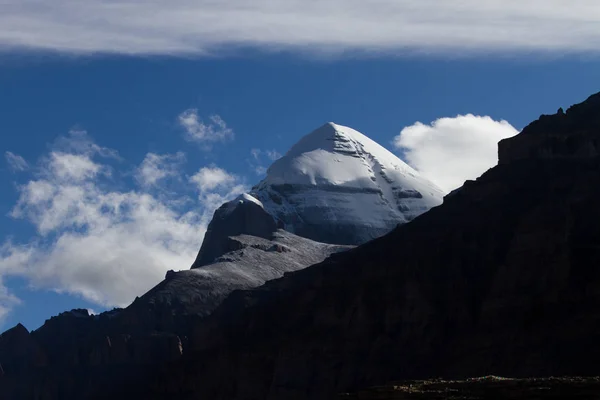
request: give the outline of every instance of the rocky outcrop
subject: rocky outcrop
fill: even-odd
[[[180,339],[176,334],[155,331],[150,327],[127,318],[128,310],[122,310],[98,316],[89,315],[87,310],[75,309],[51,318],[39,329],[30,333],[20,324],[0,336],[0,359],[6,374],[11,375],[27,369],[42,367],[58,368],[67,367],[80,367],[119,364],[131,364],[158,363],[172,361],[181,356],[183,346]]]
[[[548,159],[591,158],[600,156],[600,115],[598,111],[600,107],[600,93],[592,96],[582,103],[572,106],[565,113],[561,108],[555,115],[543,115],[524,129],[521,134],[511,138],[502,140],[499,144],[499,163],[503,164],[525,159]]]
[[[164,321],[171,315],[194,315],[203,317],[209,315],[233,290],[248,289],[259,286],[270,280],[282,277],[285,273],[299,270],[320,262],[332,254],[352,248],[352,246],[339,246],[320,243],[295,235],[283,230],[272,230],[269,235],[270,239],[244,234],[236,236],[222,237],[218,240],[220,250],[212,254],[220,254],[209,264],[186,271],[172,272],[168,278],[140,298],[139,304],[151,308],[154,314],[166,315]],[[218,236],[213,234],[210,240],[217,240]],[[226,223],[228,218],[221,220]]]
[[[197,258],[192,267],[192,269],[207,265],[213,262],[219,257],[232,250],[230,248],[229,237],[244,234],[266,239],[270,239],[277,228],[275,221],[271,215],[265,211],[261,203],[247,193],[240,196],[236,199],[221,206],[214,214],[213,218],[210,222]]]
[[[314,242],[281,230],[274,230],[270,240],[248,235],[240,235],[226,238],[223,249],[227,252],[217,258],[214,263],[186,271],[169,271],[164,281],[124,309],[118,309],[98,315],[89,315],[87,310],[72,310],[51,318],[39,329],[30,334],[22,325],[4,333],[0,340],[0,365],[4,366],[4,377],[0,378],[0,399],[4,395],[22,399],[34,399],[40,392],[49,399],[62,398],[61,392],[68,398],[107,398],[105,390],[126,385],[160,370],[160,366],[178,361],[189,348],[200,345],[192,340],[195,327],[208,315],[233,291],[259,286],[268,280],[281,277],[284,273],[301,269],[321,261],[331,254],[348,249],[348,246],[337,246]],[[36,361],[35,352],[22,349],[39,349],[43,362]]]
[[[19,324],[0,335],[0,376],[9,373],[25,373],[30,369],[47,365],[48,361],[42,349],[38,344],[31,336],[28,330],[23,325]]]

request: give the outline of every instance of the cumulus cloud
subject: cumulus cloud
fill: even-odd
[[[225,47],[247,47],[271,50],[294,50],[335,53],[354,50],[397,54],[415,50],[430,52],[485,52],[522,50],[567,52],[578,51],[598,52],[600,48],[600,10],[595,0],[530,0],[526,1],[436,0],[323,0],[317,1],[295,0],[255,0],[251,2],[243,0],[178,0],[166,1],[96,0],[88,1],[54,0],[41,7],[39,0],[5,0],[0,18],[0,49],[7,51],[15,49],[35,49],[84,54],[95,53],[186,55],[212,55]]]
[[[29,166],[27,162],[24,158],[9,151],[5,151],[5,158],[11,170],[17,172],[28,170]]]
[[[51,152],[49,157],[48,168],[45,172],[49,175],[59,180],[66,181],[72,180],[76,182],[95,177],[101,170],[101,165],[97,164],[90,159],[88,155],[82,155],[57,152]]]
[[[215,210],[226,201],[231,199],[245,192],[249,189],[241,178],[213,165],[213,166],[201,168],[198,172],[189,178],[189,181],[193,183],[197,188],[199,201],[204,207],[208,224],[208,217],[211,217]]]
[[[85,132],[77,132],[59,140],[40,161],[28,182],[19,187],[19,199],[9,216],[32,223],[38,233],[28,241],[20,243],[7,239],[0,247],[0,277],[14,276],[26,279],[31,287],[73,294],[105,307],[124,306],[159,282],[168,269],[186,269],[192,264],[204,235],[207,223],[218,202],[226,201],[243,188],[240,179],[215,166],[202,169],[192,179],[199,182],[201,204],[190,203],[194,191],[184,192],[190,185],[182,180],[182,193],[156,197],[156,186],[167,176],[184,176],[184,171],[174,168],[183,162],[184,154],[164,155],[148,154],[140,166],[134,169],[134,177],[144,183],[139,189],[123,190],[118,188],[135,186],[115,182],[116,176],[131,176],[131,174],[110,174],[114,167],[110,164],[118,155],[113,151],[96,145]],[[6,288],[0,284],[0,318],[18,301]]]
[[[177,177],[180,173],[181,164],[185,162],[186,158],[184,153],[179,152],[175,154],[167,154],[161,155],[153,153],[148,153],[139,167],[136,172],[136,178],[141,185],[145,186],[154,186],[164,179],[175,177]]]
[[[477,116],[469,114],[458,116],[454,118],[441,118],[428,125],[418,122],[411,126],[404,128],[399,135],[394,138],[394,146],[403,152],[408,163],[442,188],[449,191],[461,186],[465,180],[476,178],[488,169],[497,164],[497,145],[500,140],[517,135],[518,131],[506,121],[496,121],[487,116]]]
[[[214,189],[218,187],[228,186],[232,184],[236,181],[236,177],[235,177],[219,167],[211,166],[213,167],[203,167],[195,174],[190,179],[191,182],[195,183],[200,191],[203,192]]]
[[[205,123],[199,118],[197,109],[188,109],[180,114],[178,117],[178,122],[184,129],[184,139],[190,142],[203,143],[218,142],[233,139],[234,135],[233,130],[229,128],[224,120],[219,115],[213,115],[208,118],[209,122]]]

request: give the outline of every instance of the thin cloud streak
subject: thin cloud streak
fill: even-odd
[[[218,115],[213,115],[208,118],[208,122],[205,122],[199,117],[197,109],[187,109],[178,116],[178,123],[184,130],[184,139],[189,142],[201,143],[222,142],[234,139],[234,133],[232,129],[228,127],[226,122]]]
[[[22,157],[9,151],[5,151],[5,157],[6,161],[10,168],[14,172],[19,172],[26,171],[29,167],[27,161]]]
[[[92,1],[58,0],[43,2],[36,0],[4,0],[0,17],[0,51],[39,50],[79,54],[178,55],[213,56],[227,47],[237,48],[242,47],[269,50],[285,50],[340,55],[348,50],[370,53],[402,54],[413,51],[459,54],[478,52],[546,51],[563,53],[600,51],[600,8],[595,0],[530,0],[525,2],[514,0],[447,0],[442,2],[437,0],[318,0],[258,0],[250,2],[243,0],[176,0],[170,1],[148,0],[96,0]]]

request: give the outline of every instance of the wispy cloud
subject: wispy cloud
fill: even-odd
[[[188,109],[180,114],[178,117],[178,121],[180,125],[184,130],[184,139],[188,141],[203,144],[214,142],[221,142],[233,139],[234,135],[233,130],[229,128],[224,120],[218,115],[213,115],[208,118],[208,122],[204,122],[198,115],[198,109]]]
[[[11,311],[13,307],[18,305],[22,302],[18,298],[9,292],[9,291],[3,284],[1,277],[0,278],[0,325],[4,319]],[[0,248],[0,255],[2,254],[1,252],[2,248]]]
[[[262,150],[258,148],[254,148],[250,151],[252,158],[248,162],[257,175],[263,175],[267,172],[267,168],[263,164],[264,159],[265,157],[270,164],[283,156],[277,151],[273,149],[271,150]]]
[[[6,161],[12,171],[19,172],[27,170],[29,166],[27,162],[24,158],[9,151],[5,151],[5,157]]]
[[[251,149],[251,154],[253,158],[255,161],[259,161],[260,159],[261,153],[262,153],[260,149],[256,148],[252,148],[254,149]]]
[[[496,121],[487,116],[477,116],[469,114],[450,118],[440,118],[428,125],[418,122],[411,126],[404,128],[399,135],[395,137],[393,143],[396,149],[403,151],[405,160],[412,166],[443,189],[450,191],[462,185],[465,180],[476,178],[488,169],[497,164],[497,147],[499,140],[514,136],[519,132],[507,121]]]
[[[583,51],[600,52],[600,8],[595,0],[489,0],[419,0],[323,0],[317,1],[295,0],[257,0],[250,2],[243,0],[175,0],[169,1],[139,0],[90,1],[56,0],[42,4],[39,0],[5,0],[0,15],[0,48],[6,51],[33,49],[85,54],[98,53],[183,55],[204,55],[217,53],[224,48],[250,47],[271,50],[285,50],[339,54],[345,51],[400,54],[409,51],[442,52],[486,52],[523,50],[564,52]]]
[[[137,170],[135,175],[138,182],[144,186],[152,186],[156,185],[164,179],[180,176],[181,170],[181,166],[186,160],[185,153],[179,152],[175,154],[165,154],[161,155],[153,153],[148,153],[145,157],[142,163]]]
[[[281,158],[282,155],[278,152],[275,150],[267,150],[263,153],[265,153],[269,160],[274,161],[280,158]]]
[[[166,155],[148,154],[140,166],[131,169],[113,161],[118,153],[97,145],[84,131],[78,131],[58,140],[32,170],[30,179],[19,188],[19,198],[11,213],[12,219],[28,221],[36,228],[38,234],[22,242],[7,239],[0,246],[0,318],[19,302],[1,283],[3,277],[16,276],[25,279],[31,287],[77,295],[101,306],[124,306],[160,281],[168,269],[187,269],[193,261],[201,243],[209,220],[215,208],[244,189],[241,179],[214,165],[201,170],[191,179],[199,183],[200,201],[195,203],[193,186],[189,184],[182,167],[185,157],[182,153]],[[177,193],[161,191],[159,186],[168,176],[181,182],[182,190]],[[120,177],[130,177],[134,175],[139,186],[116,181]],[[115,168],[127,168],[123,172]]]

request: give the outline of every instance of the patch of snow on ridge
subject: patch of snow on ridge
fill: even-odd
[[[227,203],[227,213],[229,213],[233,211],[239,204],[246,202],[250,202],[255,204],[259,206],[264,209],[264,206],[261,201],[257,199],[251,195],[247,193],[243,193],[233,200]]]

